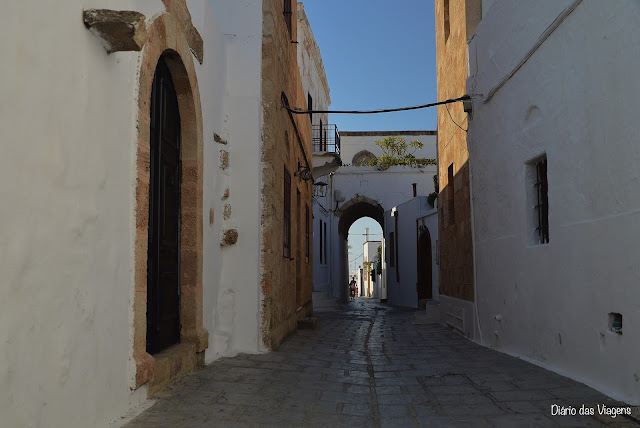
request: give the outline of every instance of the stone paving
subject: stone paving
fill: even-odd
[[[372,300],[359,298],[344,305],[315,307],[315,315],[320,318],[318,330],[298,330],[274,352],[261,355],[242,355],[218,360],[158,394],[156,404],[126,426],[130,428],[155,427],[237,427],[261,426],[282,427],[323,427],[330,426],[369,427],[553,427],[640,426],[625,417],[551,416],[551,405],[580,407],[606,403],[609,407],[621,404],[581,384],[518,359],[480,346],[439,324],[413,325],[415,310],[393,308]]]

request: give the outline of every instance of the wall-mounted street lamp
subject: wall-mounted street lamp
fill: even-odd
[[[309,180],[313,181],[312,171],[301,162],[298,162],[298,169],[294,175],[299,176],[305,181],[309,181]]]

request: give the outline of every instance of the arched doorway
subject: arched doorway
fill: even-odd
[[[169,380],[181,375],[195,364],[203,364],[205,351],[208,346],[208,332],[203,326],[202,306],[203,302],[202,268],[203,260],[203,153],[202,115],[197,77],[190,48],[181,26],[171,14],[163,13],[155,18],[147,30],[149,36],[144,48],[140,65],[137,124],[138,136],[136,158],[134,269],[132,352],[135,368],[131,378],[131,388],[135,389],[153,380],[149,389],[150,393],[167,384]],[[170,370],[156,371],[156,362],[169,361],[156,358],[157,352],[167,347],[162,353],[171,355],[174,360],[184,362],[177,365],[178,371]],[[165,116],[165,123],[158,122],[158,108]],[[157,234],[157,249],[152,249],[153,233]],[[164,280],[170,287],[159,286]],[[172,219],[164,221],[163,216],[169,215]],[[170,346],[179,341],[179,346]],[[157,317],[153,321],[146,317]]]
[[[432,299],[432,261],[431,238],[429,230],[425,225],[420,225],[418,232],[417,271],[417,283],[418,305],[419,308],[424,309],[427,300]]]
[[[364,217],[369,217],[375,220],[384,232],[384,209],[378,202],[365,196],[358,195],[345,203],[336,211],[339,217],[338,228],[338,232],[340,241],[338,246],[340,265],[337,270],[338,276],[334,277],[333,294],[340,297],[344,302],[348,300],[349,267],[348,242],[348,238],[349,230],[354,222]]]
[[[181,170],[180,119],[177,97],[171,73],[163,57],[160,57],[156,68],[152,87],[150,117],[151,121],[150,130],[149,233],[147,267],[147,322],[146,349],[149,354],[154,354],[178,342],[180,338],[180,289],[179,285],[180,271],[180,205]]]

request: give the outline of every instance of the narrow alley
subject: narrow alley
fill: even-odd
[[[158,394],[156,404],[125,426],[129,428],[156,427],[284,426],[443,427],[606,426],[637,426],[627,417],[598,416],[598,404],[612,408],[619,404],[600,393],[581,384],[513,357],[480,346],[439,324],[414,325],[415,310],[394,308],[372,299],[358,298],[343,306],[314,293],[314,315],[320,319],[317,330],[298,330],[274,352],[261,355],[241,355],[231,358],[223,358],[193,373]],[[552,405],[579,410],[582,405],[595,409],[595,416],[552,416]]]

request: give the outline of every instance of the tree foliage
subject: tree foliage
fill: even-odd
[[[381,170],[385,170],[392,166],[400,165],[405,166],[409,166],[419,168],[429,165],[436,165],[436,160],[428,158],[417,158],[413,155],[416,151],[423,148],[424,144],[417,139],[408,143],[403,137],[395,136],[391,136],[381,140],[376,141],[375,144],[381,148],[384,153],[378,157],[371,160],[367,165],[370,166],[376,166]]]

